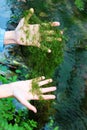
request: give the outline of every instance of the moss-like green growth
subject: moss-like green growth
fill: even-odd
[[[32,89],[30,90],[32,93],[34,97],[34,95],[38,95],[38,96],[40,100],[43,99],[41,89],[40,91],[40,87],[37,82],[37,79],[33,79],[32,82]]]
[[[51,8],[48,3],[48,0],[39,0],[41,1],[35,0],[27,0],[26,8],[22,8],[19,4],[19,9],[18,7],[14,10],[18,9],[20,10],[16,12],[18,12],[25,11],[25,15],[22,15],[22,17],[23,17],[28,14],[29,9],[26,13],[25,9],[28,9],[32,7],[35,9],[35,14],[29,19],[28,23],[31,24],[40,24],[40,30],[41,36],[40,43],[41,47],[39,48],[32,46],[26,47],[23,46],[21,47],[22,53],[24,57],[25,62],[29,68],[30,72],[29,73],[29,78],[34,78],[43,75],[45,75],[46,78],[52,77],[53,73],[54,73],[55,69],[61,62],[63,58],[64,40],[63,35],[61,35],[61,31],[59,27],[51,27],[50,25],[49,21],[50,21],[49,15],[51,15],[52,10],[50,10]],[[35,127],[35,130],[37,130],[41,129],[48,120],[50,115],[55,115],[50,111],[51,109],[52,101],[47,101],[41,102],[44,100],[39,100],[41,101],[32,101],[32,104],[34,104],[39,112],[36,114],[31,114],[33,113],[29,111],[30,117],[31,118],[35,119],[38,123],[38,128],[36,129]],[[47,35],[46,31],[49,31],[49,33],[52,29],[54,32],[54,34],[50,36],[51,35]],[[41,12],[42,12],[46,13],[48,17],[42,17],[40,16]],[[35,82],[33,86],[34,86],[36,90],[33,93],[37,90],[38,92],[38,87],[35,86],[38,86]],[[48,53],[47,50],[48,48],[51,49],[51,53]],[[44,22],[45,23],[49,23],[49,24],[45,24],[48,26],[45,26]],[[19,15],[19,13],[16,13],[16,15]],[[62,40],[62,41],[60,40],[61,38]],[[56,0],[55,1],[56,3]]]
[[[24,57],[27,57],[24,59],[27,65],[29,66],[30,70],[30,78],[33,78],[37,76],[45,75],[47,77],[45,78],[52,77],[53,74],[55,69],[61,62],[63,58],[64,42],[64,37],[61,32],[61,30],[57,27],[51,26],[51,22],[42,23],[42,22],[34,13],[33,16],[29,19],[29,23],[32,23],[33,20],[33,23],[39,23],[40,25],[39,32],[40,30],[40,41],[37,41],[40,43],[40,47],[39,48],[34,46],[24,47],[23,49],[23,53]],[[51,53],[48,53],[48,49],[52,50],[51,51]],[[36,38],[35,36],[34,38]],[[34,40],[35,42],[35,39]]]

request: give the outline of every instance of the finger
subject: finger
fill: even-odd
[[[26,84],[30,84],[30,81],[32,85],[33,81],[37,83],[38,85],[38,82],[45,79],[45,76],[41,76],[41,77],[34,78],[30,80],[26,80]]]
[[[43,81],[42,81],[37,84],[40,86],[42,86],[52,82],[52,79],[48,79]]]
[[[50,23],[51,25],[52,26],[60,26],[60,22],[54,21],[56,22],[52,22]]]
[[[43,45],[40,45],[39,48],[43,51],[47,51],[45,52],[51,53],[51,49],[50,49],[47,47]]]
[[[62,38],[60,36],[59,38],[55,37],[47,37],[46,40],[48,42],[56,41],[57,43],[57,41],[61,42],[62,40]]]
[[[55,34],[54,30],[46,30],[48,31],[44,31],[43,34],[44,35],[46,36],[44,37],[49,36],[55,36]]]
[[[52,35],[56,33],[52,30],[48,30],[50,31],[44,31],[45,34]]]
[[[25,23],[29,22],[28,21],[34,13],[34,9],[32,8],[30,8],[27,15],[25,17]]]
[[[40,25],[44,27],[55,26],[60,26],[60,22],[55,21],[55,22],[43,23]]]
[[[57,98],[55,97],[57,96],[51,94],[49,95],[42,95],[42,98],[40,99],[49,100]]]
[[[36,95],[38,94],[34,95],[31,97],[31,100],[49,100],[57,98],[56,97],[56,96],[52,94],[46,95]],[[30,99],[30,98],[29,97],[29,99]],[[30,108],[29,107],[29,109],[30,109]]]
[[[38,77],[31,80],[33,80],[38,82],[45,79],[45,76],[40,76],[42,77]]]
[[[24,18],[22,18],[19,23],[16,29],[22,29],[24,24]]]
[[[41,88],[41,92],[44,93],[51,92],[56,90],[56,87],[48,87],[46,88]]]
[[[43,34],[45,37],[48,36],[55,37],[53,38],[63,35],[64,32],[62,30],[59,32],[59,36],[58,33],[56,31],[52,30],[47,30],[43,32]]]
[[[35,113],[37,112],[37,111],[36,107],[35,107],[29,103],[29,102],[25,100],[25,102],[24,100],[22,104],[27,107],[27,108]]]
[[[45,32],[44,30],[41,36],[41,40],[45,41],[53,41],[56,37],[56,32],[54,30],[50,30],[48,29],[47,31],[47,28]],[[50,39],[51,39],[52,40],[50,40]],[[43,45],[43,44],[42,43],[42,45]]]

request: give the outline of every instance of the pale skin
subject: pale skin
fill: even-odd
[[[14,43],[15,45],[15,43],[20,45],[35,46],[40,48],[41,46],[40,42],[44,40],[42,38],[41,40],[41,35],[45,35],[43,34],[41,34],[40,31],[40,26],[41,26],[43,25],[35,24],[28,24],[28,22],[31,17],[34,13],[34,11],[32,8],[29,10],[29,14],[28,17],[24,18],[21,19],[18,25],[14,31],[6,31],[5,35],[4,44],[9,44]],[[47,34],[47,39],[51,39],[51,41],[53,40],[52,37],[53,34],[55,33],[54,30],[45,30],[44,33]],[[43,27],[48,26],[59,26],[60,24],[61,23],[54,21],[56,22],[48,23],[44,24]],[[48,53],[52,52],[51,51],[50,49],[45,47]],[[47,41],[48,43],[48,40]]]
[[[39,100],[39,96],[36,94],[32,94],[32,92],[30,91],[32,88],[32,78],[31,80],[19,81],[12,83],[8,84],[0,85],[0,98],[15,97],[16,99],[30,110],[32,110],[35,114],[37,111],[37,110],[35,106],[31,105],[28,101],[33,100]],[[41,77],[39,77],[38,80],[38,85],[41,87],[41,91],[42,95],[41,95],[44,100],[46,100],[55,99],[55,95],[51,94],[47,94],[45,93],[51,92],[56,90],[56,87],[55,86],[53,87],[42,88],[42,86],[48,84],[52,82],[52,79],[46,79],[46,81],[44,76]]]
[[[39,24],[33,24],[35,25],[28,24],[27,25],[26,20],[25,18],[22,18],[19,23],[15,30],[10,31],[6,31],[5,34],[4,39],[4,43],[5,45],[14,43],[15,44],[31,46],[35,46],[40,48],[40,41],[41,39],[39,30],[40,26]],[[39,100],[39,97],[36,93],[35,95],[30,91],[32,88],[32,81],[33,79],[24,81],[19,81],[12,83],[8,84],[0,85],[0,98],[14,97],[18,100],[25,106],[30,110],[31,110],[36,113],[37,111],[36,107],[31,104],[27,101],[34,100]],[[52,79],[46,79],[44,78],[46,77],[42,76],[38,78],[38,84],[41,88],[42,98],[45,100],[55,99],[55,95],[51,94],[46,94],[46,93],[55,91],[56,89],[56,87],[54,86],[43,88],[41,87],[44,85],[46,85],[52,82]],[[49,26],[58,26],[61,24],[58,22],[54,22],[49,24],[51,25]],[[30,35],[29,39],[26,39],[26,33],[25,34],[24,30],[27,31],[26,30],[28,31]],[[52,33],[54,33],[52,29],[50,32],[50,34],[47,29],[46,32],[47,33],[52,35]],[[29,20],[29,19],[32,15],[33,14],[33,9],[31,9],[31,11],[32,13],[30,14],[28,19],[27,20]],[[49,48],[48,47],[48,53],[52,51]],[[35,41],[33,40],[34,38],[35,35],[36,37]],[[23,38],[23,40],[20,39]],[[48,25],[47,23],[46,26]],[[27,41],[27,45],[26,43]]]

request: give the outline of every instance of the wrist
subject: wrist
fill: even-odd
[[[8,44],[15,43],[15,31],[6,31],[5,33],[4,40],[4,44]]]
[[[11,83],[9,84],[0,85],[0,98],[5,98],[14,96],[13,95],[13,87]]]

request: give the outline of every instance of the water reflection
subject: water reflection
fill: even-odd
[[[9,6],[7,4],[6,0],[0,0],[0,28],[6,28],[6,24],[10,17],[11,12]]]

